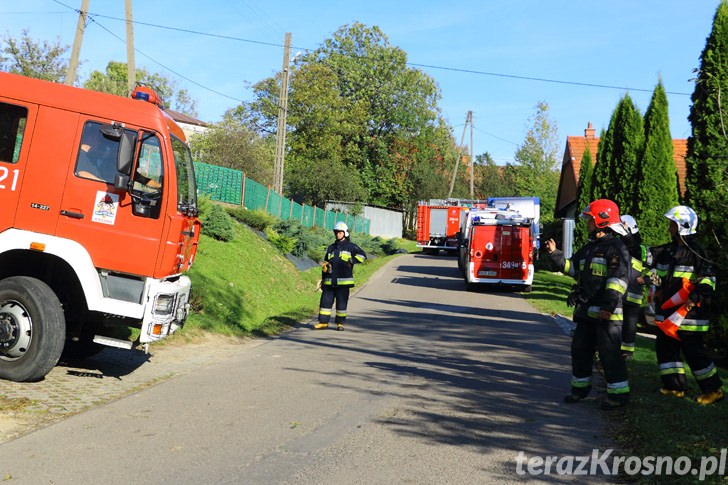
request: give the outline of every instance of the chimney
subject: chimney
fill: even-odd
[[[595,130],[592,126],[592,122],[588,122],[588,127],[584,131],[586,140],[590,140],[595,139]]]

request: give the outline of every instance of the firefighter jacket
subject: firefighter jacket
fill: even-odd
[[[630,268],[627,291],[625,295],[625,303],[643,306],[646,302],[645,285],[638,283],[637,279],[648,272],[648,268],[652,263],[652,253],[648,248],[633,237],[627,236],[622,238],[627,248],[631,258]]]
[[[330,286],[354,286],[353,267],[354,263],[363,263],[366,259],[366,254],[360,247],[353,243],[347,238],[336,241],[327,248],[324,260],[330,264],[330,272],[324,272],[322,275],[322,284]]]
[[[683,278],[687,278],[694,286],[688,298],[697,304],[686,315],[680,327],[680,331],[706,332],[709,328],[709,320],[711,301],[716,284],[716,280],[711,267],[705,258],[705,251],[693,236],[683,236],[686,245],[679,245],[674,241],[664,245],[653,248],[654,263],[657,274],[662,280],[661,286],[657,288],[654,295],[655,309],[655,320],[664,321],[679,308],[680,304],[662,309],[662,304],[669,300],[683,288]]]
[[[623,301],[628,285],[631,258],[624,243],[613,234],[609,233],[588,243],[573,255],[570,259],[566,259],[562,251],[556,250],[549,254],[550,259],[560,270],[576,279],[576,284],[569,301],[575,305],[574,318],[588,318],[597,321],[599,312],[603,310],[611,313],[610,321],[623,322]]]

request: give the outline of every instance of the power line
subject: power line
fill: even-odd
[[[594,83],[590,83],[575,81],[559,80],[530,76],[525,76],[491,72],[477,70],[408,62],[405,64],[412,67],[442,70],[453,72],[459,72],[484,76],[490,76],[558,84],[572,85],[605,89],[611,89],[625,91],[646,92],[650,93],[654,91],[653,89],[636,88],[627,86],[618,86]],[[259,41],[231,36],[210,33],[162,25],[134,20],[133,23],[150,27],[204,36],[268,46],[284,48],[284,44]],[[125,19],[117,17],[98,14],[88,13],[91,15],[102,18],[125,22]],[[666,91],[666,94],[685,96],[689,96],[692,94],[672,91]],[[291,48],[311,52],[315,51],[315,49],[293,46]],[[58,0],[53,1],[68,8],[73,8],[64,4]],[[355,56],[364,59],[368,56]]]
[[[178,73],[172,69],[166,66],[139,49],[135,48],[134,50],[151,61],[162,67],[164,69],[189,82],[195,85],[220,96],[242,103],[243,100],[226,95],[201,84],[185,76]],[[93,22],[105,31],[125,44],[125,40],[121,38],[110,30],[101,24],[90,14],[88,14],[88,21],[89,23]]]
[[[407,65],[417,67],[467,73],[488,76],[492,76],[508,78],[551,83],[572,85],[610,89],[614,89],[643,92],[653,92],[653,89],[634,88],[622,86],[616,86],[572,81],[556,80],[543,78],[524,76],[487,72],[467,69],[455,68],[440,66],[412,63],[407,63]],[[666,91],[667,94],[691,96],[687,93]]]

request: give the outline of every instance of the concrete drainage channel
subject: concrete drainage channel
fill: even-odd
[[[74,414],[117,399],[178,375],[182,375],[207,364],[218,361],[245,347],[265,342],[265,339],[253,340],[235,340],[219,338],[212,342],[185,344],[167,344],[152,348],[149,354],[139,350],[127,350],[108,347],[95,356],[84,360],[61,362],[40,382],[21,383],[0,380],[0,443],[8,441]]]

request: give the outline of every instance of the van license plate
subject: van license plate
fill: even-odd
[[[478,272],[478,276],[496,276],[496,271],[488,270],[484,271],[480,271]]]

